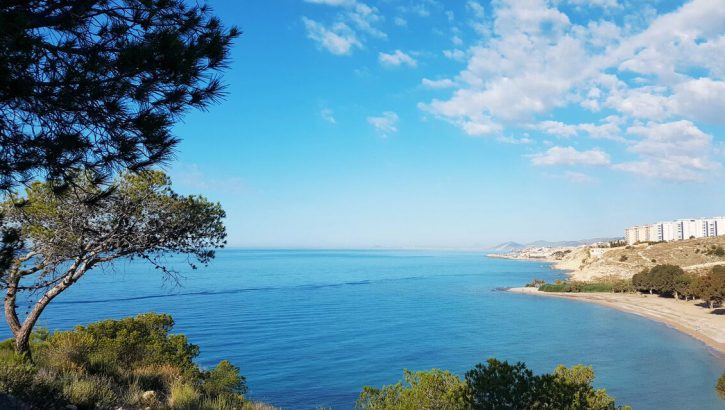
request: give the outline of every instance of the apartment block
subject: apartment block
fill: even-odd
[[[693,238],[711,237],[725,235],[725,217],[713,217],[711,218],[681,219],[670,221],[666,221],[653,224],[634,226],[625,229],[625,239],[628,244],[632,244],[649,241],[653,242],[660,241],[664,241],[683,240]]]

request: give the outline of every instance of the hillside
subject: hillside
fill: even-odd
[[[572,277],[578,280],[590,280],[598,277],[611,276],[629,277],[645,268],[650,268],[659,264],[676,264],[688,271],[700,271],[712,266],[725,263],[725,257],[708,254],[708,250],[718,246],[725,248],[725,236],[710,238],[706,238],[651,244],[640,244],[632,246],[615,248],[600,248],[582,247],[573,249],[562,257],[556,258],[555,268],[571,271]]]
[[[551,248],[574,247],[599,243],[607,243],[611,241],[621,240],[623,238],[619,237],[620,238],[596,238],[568,241],[558,241],[554,242],[552,241],[540,240],[524,244],[515,242],[507,242],[497,245],[490,250],[500,252],[510,252],[533,248]]]

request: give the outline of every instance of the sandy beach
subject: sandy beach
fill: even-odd
[[[689,335],[703,342],[715,350],[719,356],[725,358],[725,314],[714,314],[711,310],[696,305],[692,302],[678,301],[653,295],[602,293],[565,293],[541,292],[536,288],[530,287],[510,288],[510,292],[518,293],[536,296],[565,298],[598,304],[651,319],[660,322]]]

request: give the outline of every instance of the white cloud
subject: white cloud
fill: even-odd
[[[447,58],[458,61],[464,61],[466,57],[466,53],[463,51],[459,49],[455,49],[451,50],[443,50],[443,55]]]
[[[584,151],[579,151],[570,146],[566,147],[555,146],[542,153],[535,154],[530,157],[533,165],[540,166],[569,165],[581,165],[596,166],[609,165],[611,161],[609,155],[603,151],[595,149]]]
[[[506,136],[501,136],[496,138],[497,141],[502,143],[518,145],[521,144],[531,144],[535,141],[527,137],[523,137],[519,138]]]
[[[621,7],[617,0],[565,0],[562,2],[578,6],[592,6],[606,8],[616,8]]]
[[[485,10],[483,6],[479,3],[475,1],[471,0],[469,0],[466,4],[466,8],[471,11],[476,18],[483,18],[485,15]]]
[[[325,24],[306,17],[302,17],[308,38],[312,39],[321,47],[336,55],[350,55],[354,49],[363,47],[363,40],[367,37],[384,38],[388,36],[377,27],[382,23],[383,18],[378,9],[356,0],[306,0],[307,3],[332,6],[338,9],[334,21],[329,24]]]
[[[681,115],[714,124],[725,124],[725,81],[719,81],[706,78],[700,78],[683,82],[675,86],[675,93],[672,103],[676,112]]]
[[[337,23],[328,28],[319,23],[304,17],[302,18],[306,29],[308,38],[312,39],[321,47],[336,55],[348,55],[352,52],[353,48],[363,46],[354,33],[345,23]]]
[[[398,115],[394,112],[390,111],[384,111],[381,116],[372,116],[367,118],[368,123],[374,127],[378,133],[384,137],[390,136],[388,135],[390,134],[398,132],[397,125],[399,119]]]
[[[682,120],[676,122],[664,123],[649,123],[645,125],[638,125],[630,127],[627,132],[641,138],[627,150],[638,155],[639,160],[616,164],[613,168],[653,178],[677,181],[693,181],[702,180],[708,175],[720,168],[720,164],[713,159],[714,149],[712,142],[712,136],[703,132],[690,121]]]
[[[578,127],[576,125],[566,124],[562,122],[556,121],[542,121],[534,127],[546,133],[557,137],[564,138],[569,138],[577,135],[578,131]]]
[[[334,113],[331,109],[327,108],[323,108],[322,110],[321,108],[320,114],[321,118],[327,122],[332,124],[336,124],[337,122],[335,116],[334,118]]]
[[[657,178],[691,180],[719,167],[719,160],[712,156],[712,142],[708,143],[708,149],[690,149],[694,140],[701,145],[705,139],[684,123],[698,130],[699,123],[725,125],[725,24],[725,7],[713,0],[691,0],[671,12],[659,16],[653,7],[642,7],[638,2],[609,0],[521,0],[492,2],[480,29],[481,38],[466,50],[443,50],[447,58],[466,62],[466,67],[455,76],[440,74],[450,79],[453,86],[449,96],[419,103],[420,109],[457,126],[465,133],[474,136],[488,135],[503,140],[504,131],[512,129],[535,129],[559,138],[585,137],[589,139],[606,139],[623,144],[623,148],[633,157],[625,162],[612,161],[606,153],[595,149],[578,151],[571,147],[557,147],[532,157],[532,162],[543,164],[549,161],[566,164],[565,156],[593,159],[597,155],[601,163],[616,163],[611,167]],[[576,8],[597,7],[605,9],[605,16],[616,12],[624,15],[624,20],[592,15],[588,19],[571,19],[556,6],[565,4]],[[675,142],[662,143],[651,136],[644,137],[637,127],[656,128],[654,124],[661,124],[660,134],[674,128],[686,135]],[[570,109],[590,111],[586,122],[570,124],[571,116],[564,120],[558,115]],[[688,149],[689,158],[679,157],[668,148]],[[478,3],[466,2],[471,14],[478,15]],[[585,146],[587,140],[580,140],[579,145]]]
[[[428,88],[435,89],[441,89],[450,88],[455,86],[455,82],[450,79],[430,80],[432,79],[423,78],[421,82],[422,85]]]
[[[395,17],[394,22],[395,25],[401,27],[406,27],[408,23],[406,22],[408,21],[401,17]]]
[[[381,64],[388,67],[398,67],[402,65],[406,65],[410,67],[417,67],[417,61],[412,57],[408,54],[400,50],[396,50],[391,54],[380,52],[378,56],[378,59]]]
[[[588,123],[572,124],[568,124],[558,121],[549,120],[540,122],[529,127],[537,129],[549,135],[555,136],[559,138],[570,138],[584,134],[595,139],[604,139],[622,142],[626,141],[621,135],[621,119],[616,116],[610,116],[605,118],[598,124]]]

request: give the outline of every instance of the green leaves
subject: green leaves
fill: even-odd
[[[189,264],[195,267],[197,263],[206,264],[214,257],[214,249],[225,245],[226,232],[223,222],[225,214],[219,203],[211,203],[201,196],[182,196],[172,192],[170,179],[161,171],[144,171],[137,173],[125,173],[110,189],[102,190],[87,174],[83,175],[63,193],[53,193],[52,184],[36,182],[27,189],[25,197],[14,196],[3,205],[9,223],[20,228],[31,249],[39,255],[33,260],[52,272],[61,265],[74,262],[82,263],[85,270],[101,263],[108,263],[123,257],[138,257],[148,260],[165,273],[174,273],[163,264],[163,256],[170,254],[186,254],[193,257]],[[21,207],[14,206],[19,200],[27,203]]]
[[[95,0],[85,1],[62,0],[50,2],[13,2],[0,4],[0,159],[0,190],[7,190],[37,175],[64,181],[80,168],[92,174],[106,177],[127,168],[136,172],[169,159],[178,140],[171,134],[171,128],[187,108],[203,108],[219,99],[224,93],[217,73],[224,69],[229,57],[231,42],[241,33],[235,28],[226,29],[207,7],[179,0],[148,1],[130,0]]]
[[[594,410],[616,410],[615,400],[602,389],[593,389],[594,372],[591,367],[579,365],[568,368],[559,365],[552,374],[536,375],[522,363],[511,364],[491,358],[484,364],[478,364],[465,374],[465,382],[448,372],[435,369],[427,372],[411,372],[406,370],[404,375],[405,383],[400,382],[394,385],[384,386],[380,389],[365,386],[356,404],[356,409],[367,410],[386,410],[443,409],[458,410],[539,409]]]

